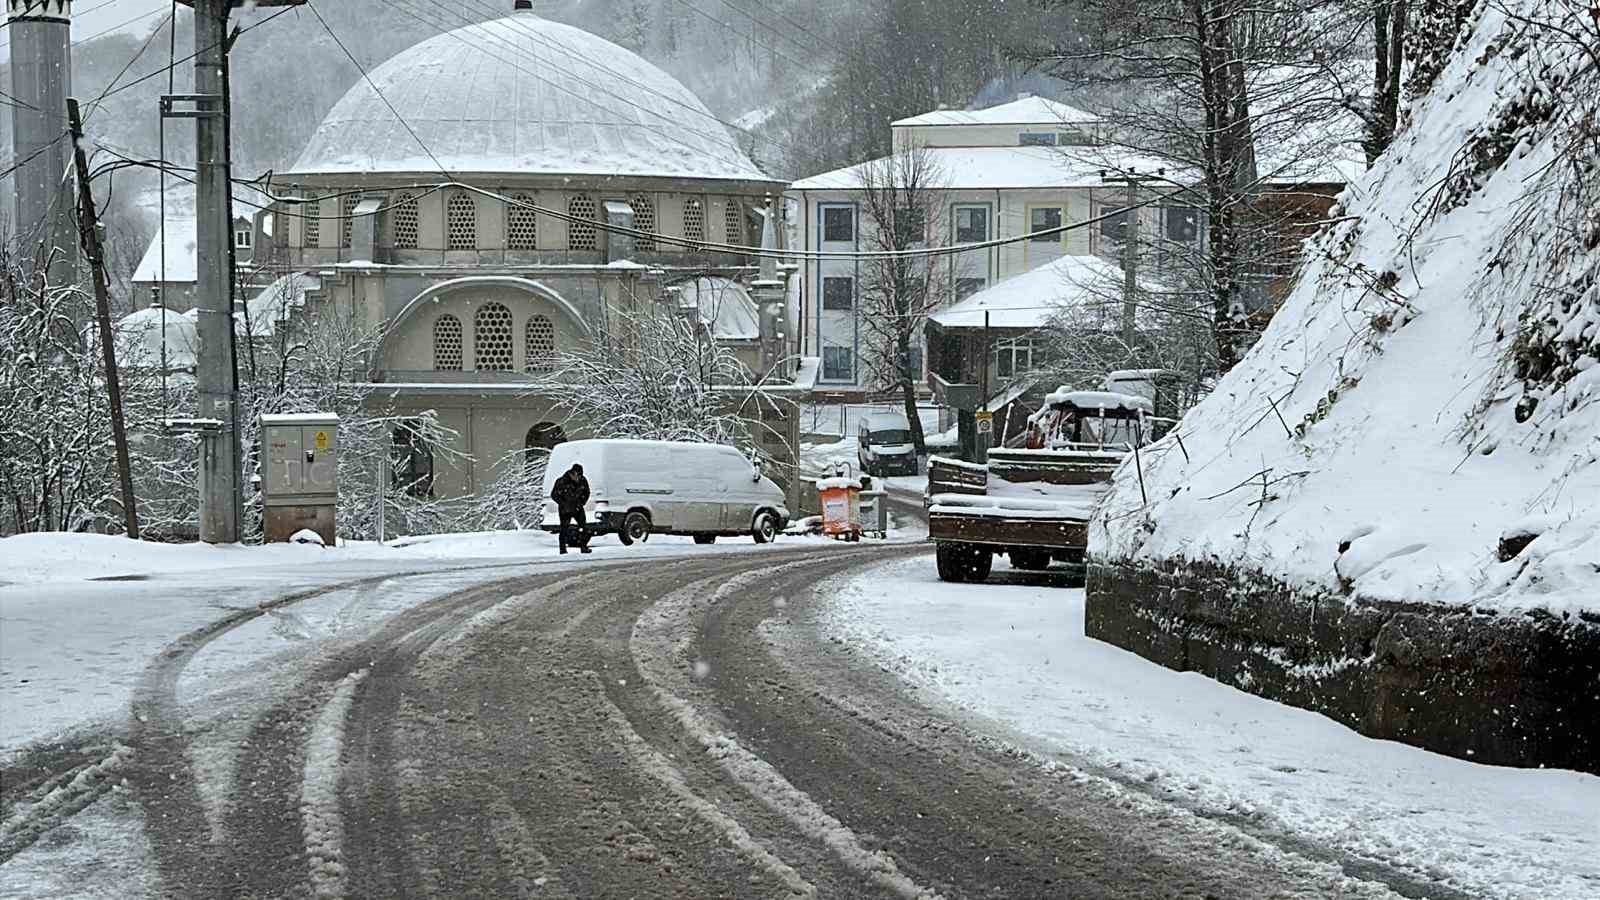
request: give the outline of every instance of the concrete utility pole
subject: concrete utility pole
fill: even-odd
[[[51,284],[64,285],[75,283],[78,265],[78,238],[73,221],[74,191],[66,177],[73,148],[68,136],[66,102],[71,86],[70,43],[71,0],[7,0],[7,33],[9,40],[11,85],[17,101],[12,104],[13,164],[18,167],[12,175],[15,189],[12,226],[17,253],[24,261],[54,259],[47,275]]]
[[[196,207],[197,257],[196,302],[198,347],[196,367],[199,418],[212,426],[201,432],[203,453],[200,480],[200,539],[210,543],[237,543],[241,530],[242,477],[235,359],[231,261],[232,215],[229,207],[228,160],[224,67],[228,46],[227,21],[232,6],[241,5],[240,0],[185,0],[194,10],[195,94],[170,99],[193,101],[193,110],[185,114],[196,119]],[[301,6],[306,0],[255,0],[254,7]]]
[[[1142,183],[1164,179],[1164,169],[1157,170],[1154,174],[1140,174],[1132,167],[1125,171],[1112,173],[1101,172],[1102,182],[1110,184],[1125,184],[1126,190],[1123,223],[1122,265],[1124,270],[1123,303],[1121,333],[1124,343],[1131,347],[1137,337],[1138,282],[1137,278],[1139,229],[1138,200],[1138,188]]]

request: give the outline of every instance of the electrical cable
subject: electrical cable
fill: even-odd
[[[115,88],[117,84],[138,61],[148,49],[164,27],[169,23],[173,26],[168,30],[175,35],[175,12],[169,14],[162,24],[158,24],[129,61],[108,84],[105,90],[89,104],[84,114],[84,124],[87,125],[89,121],[98,110],[104,98]]]
[[[167,73],[170,81],[172,69],[177,65],[188,62],[196,58],[201,51],[197,51],[185,57],[174,61],[170,66],[147,74],[131,81],[106,94],[107,98],[131,89],[144,82]],[[283,15],[296,9],[294,6],[285,6],[274,13],[259,21],[243,27],[236,32],[235,38],[265,25]],[[212,49],[208,45],[207,50]]]

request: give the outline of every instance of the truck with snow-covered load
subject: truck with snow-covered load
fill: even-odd
[[[980,582],[990,576],[994,555],[1006,555],[1014,568],[1039,572],[1060,561],[1081,572],[1084,566],[1088,523],[1115,470],[1129,453],[1150,440],[1153,406],[1145,397],[1104,391],[1058,391],[1047,396],[1041,409],[1029,419],[1028,447],[990,449],[986,464],[977,464],[939,457],[930,458],[926,501],[930,538],[935,542],[938,574],[945,581]]]

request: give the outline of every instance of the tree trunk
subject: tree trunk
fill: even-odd
[[[899,343],[898,371],[903,403],[911,434],[915,455],[921,456],[926,453],[926,442],[916,403],[915,382],[915,373],[911,372],[910,357],[910,335],[901,333]]]

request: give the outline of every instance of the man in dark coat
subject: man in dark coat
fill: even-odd
[[[569,521],[572,525],[571,542],[584,553],[589,553],[585,507],[590,495],[590,489],[581,465],[575,463],[570,469],[556,480],[551,492],[551,498],[558,505],[559,521],[558,539],[561,554],[566,554],[569,541]]]

